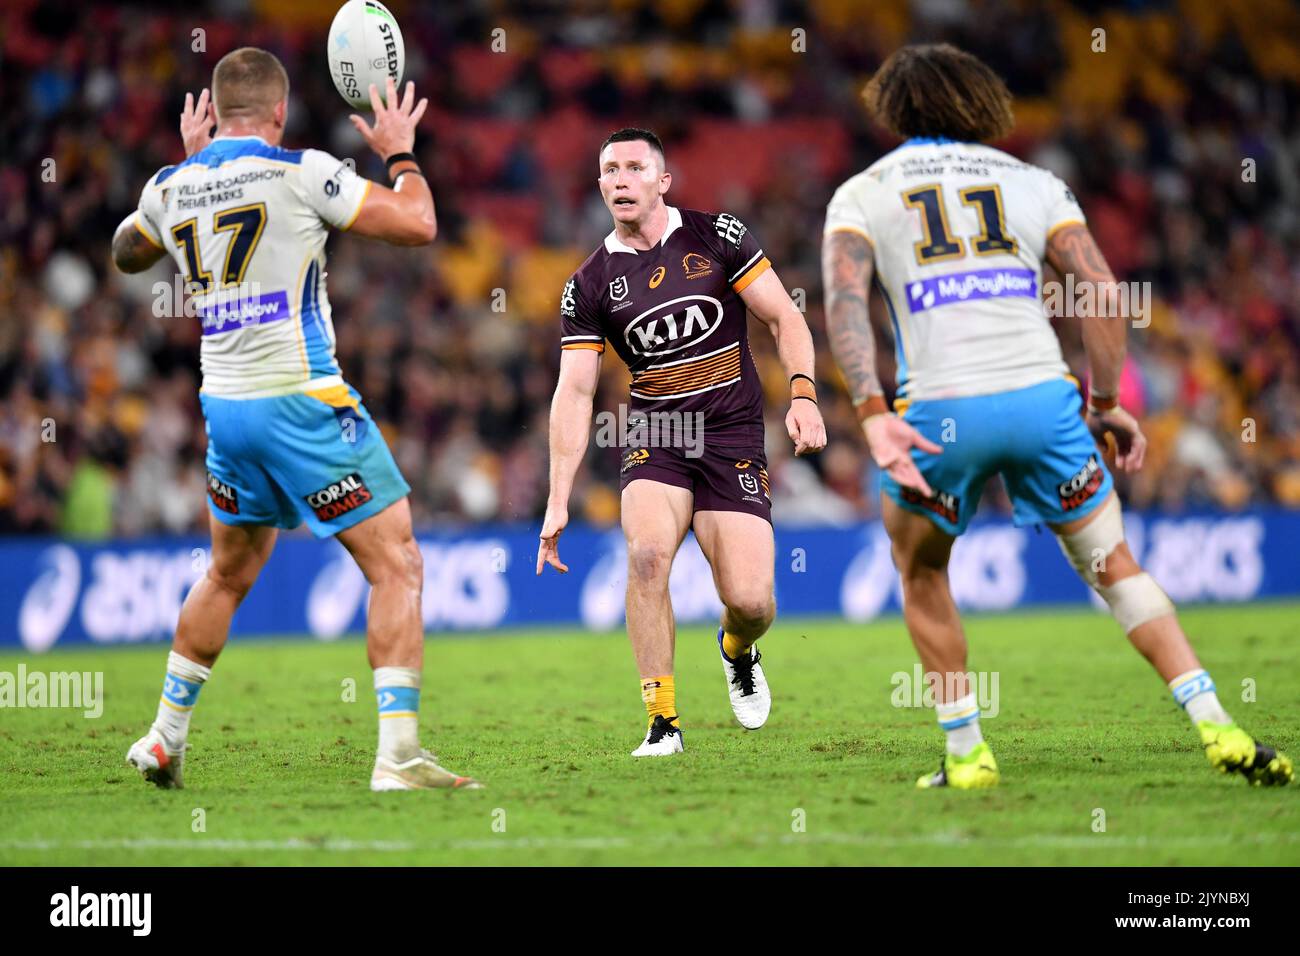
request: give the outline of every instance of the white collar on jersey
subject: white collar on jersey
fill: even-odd
[[[682,225],[682,215],[677,207],[667,206],[668,216],[666,229],[658,244],[662,246],[673,232]],[[609,253],[624,252],[636,255],[638,251],[619,240],[616,229],[605,237],[605,248]]]

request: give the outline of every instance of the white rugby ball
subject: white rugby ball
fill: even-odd
[[[375,84],[382,98],[388,76],[400,87],[405,65],[404,43],[400,29],[393,14],[378,0],[348,0],[336,13],[328,35],[327,54],[331,76],[338,92],[354,107],[370,111],[369,84]]]

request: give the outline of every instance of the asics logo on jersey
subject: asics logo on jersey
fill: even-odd
[[[680,297],[643,312],[625,326],[625,340],[635,354],[643,356],[654,356],[672,353],[698,344],[708,338],[719,326],[723,319],[723,308],[721,302],[713,297],[700,295]]]
[[[1025,297],[1036,298],[1038,294],[1036,274],[1031,270],[1001,268],[970,271],[916,281],[907,285],[907,299],[910,312],[914,313],[961,302],[1000,297]]]
[[[320,520],[327,521],[338,517],[372,500],[372,494],[368,489],[359,473],[354,472],[320,490],[305,496],[306,501]]]

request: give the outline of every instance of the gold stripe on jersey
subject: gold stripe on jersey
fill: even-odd
[[[707,355],[648,368],[634,375],[630,393],[637,398],[656,399],[679,398],[731,384],[741,378],[741,358],[739,342]]]
[[[845,224],[840,225],[836,225],[827,230],[827,235],[839,232],[844,232],[860,236],[865,240],[874,248],[874,242],[869,234],[862,228]]]
[[[360,214],[363,207],[370,192],[373,183],[369,179],[365,180],[361,198],[355,210],[350,218],[341,228],[342,231],[349,231]]]
[[[736,293],[740,293],[764,272],[768,270],[771,266],[770,260],[765,256],[732,284],[733,288]]]
[[[360,414],[359,404],[346,384],[339,384],[313,390],[306,390],[302,393],[335,408],[349,407]]]
[[[1087,226],[1084,221],[1076,219],[1068,219],[1060,222],[1054,225],[1048,230],[1046,239],[1049,243],[1054,235],[1058,232],[1070,226],[1074,225]]]
[[[165,247],[161,241],[149,233],[144,227],[140,221],[140,216],[138,212],[133,218],[133,223],[138,232],[146,238],[152,245],[161,250],[165,251]]]
[[[302,322],[303,288],[306,272],[315,258],[315,254],[309,254],[305,259],[300,269],[295,288],[295,293],[298,297],[297,324],[298,342],[302,361],[304,380],[310,379],[310,363],[307,355],[305,333]]]

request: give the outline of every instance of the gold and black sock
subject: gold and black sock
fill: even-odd
[[[678,718],[676,708],[674,678],[672,674],[661,676],[641,678],[641,694],[646,707],[649,723],[653,723],[655,716],[661,715],[674,726],[678,726]]]
[[[750,646],[742,642],[740,638],[724,630],[722,641],[722,650],[729,660],[734,661],[741,656],[749,653]]]

